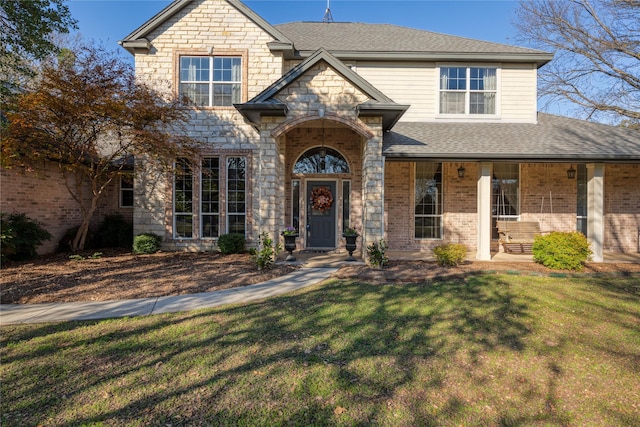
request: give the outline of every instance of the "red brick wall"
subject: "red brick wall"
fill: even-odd
[[[521,221],[538,221],[542,231],[576,231],[577,199],[577,179],[567,179],[567,171],[571,165],[567,164],[522,164],[520,172],[521,210]]]
[[[477,244],[477,163],[443,163],[444,211],[444,233],[443,240],[413,239],[414,162],[388,161],[385,166],[385,227],[387,240],[391,250],[430,250],[439,244],[451,242],[465,244],[472,252]],[[543,231],[576,231],[577,191],[577,179],[567,179],[567,170],[572,165],[559,163],[555,164],[522,164],[520,171],[520,185],[521,221],[538,221]],[[621,165],[613,164],[605,166],[605,250],[615,252],[635,252],[639,251],[638,232],[640,228],[640,165]],[[458,178],[457,171],[461,164],[466,168],[465,178]],[[493,244],[491,250],[497,250],[497,245]]]
[[[639,233],[640,227],[640,165],[629,165],[607,164],[605,168],[605,234],[604,251],[640,253]]]
[[[81,223],[82,218],[79,206],[66,189],[62,176],[56,164],[46,162],[38,171],[29,171],[0,169],[0,211],[8,213],[24,213],[29,217],[41,223],[45,229],[53,235],[52,239],[46,242],[38,248],[38,253],[43,254],[55,251],[59,241],[67,230]],[[131,222],[133,209],[119,209],[119,184],[117,183],[110,187],[100,204],[94,217],[93,228],[108,214],[120,213]]]
[[[443,239],[414,239],[414,196],[415,162],[387,161],[385,165],[385,222],[386,238],[391,250],[430,250],[434,247],[446,243],[461,243],[467,246],[469,250],[475,250],[477,239],[476,227],[477,219],[477,183],[475,178],[477,174],[477,166],[472,163],[443,163],[443,187],[444,195],[443,218],[444,226]],[[463,164],[466,170],[464,178],[458,178],[457,169]]]

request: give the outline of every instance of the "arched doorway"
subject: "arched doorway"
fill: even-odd
[[[298,157],[293,166],[293,175],[302,178],[297,181],[297,186],[299,192],[304,191],[302,198],[298,192],[298,212],[304,209],[304,220],[302,226],[304,231],[306,248],[331,249],[336,248],[338,227],[340,223],[344,226],[346,215],[348,219],[351,183],[349,163],[341,153],[334,148],[323,146],[308,149]],[[300,183],[304,184],[302,189]]]

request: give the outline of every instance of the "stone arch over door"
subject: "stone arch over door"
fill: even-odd
[[[335,120],[321,119],[317,116],[303,120],[292,121],[285,125],[280,125],[281,132],[272,132],[278,136],[284,157],[285,221],[286,225],[293,224],[300,229],[299,248],[314,248],[312,236],[307,233],[307,225],[315,226],[310,222],[312,211],[309,201],[314,186],[329,186],[335,194],[335,208],[332,229],[335,237],[331,245],[321,245],[323,249],[341,248],[345,245],[341,235],[344,225],[362,227],[362,177],[363,151],[367,140],[363,135],[363,129],[354,130],[353,126],[348,126],[344,120]],[[321,149],[345,161],[342,167],[325,171],[312,167],[296,170],[295,165],[307,154],[318,156]]]

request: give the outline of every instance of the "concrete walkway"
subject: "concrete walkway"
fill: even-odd
[[[185,311],[189,310],[213,307],[229,304],[244,303],[290,292],[313,285],[327,279],[339,269],[335,268],[301,268],[287,275],[254,285],[204,293],[148,298],[132,300],[119,300],[99,302],[83,302],[28,304],[23,305],[9,304],[0,305],[0,325],[98,319],[138,316]]]

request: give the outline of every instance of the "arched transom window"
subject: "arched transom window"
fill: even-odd
[[[337,151],[333,149],[325,147],[316,147],[305,152],[298,160],[295,164],[293,169],[293,173],[300,174],[330,174],[349,173],[349,165],[345,158]]]

